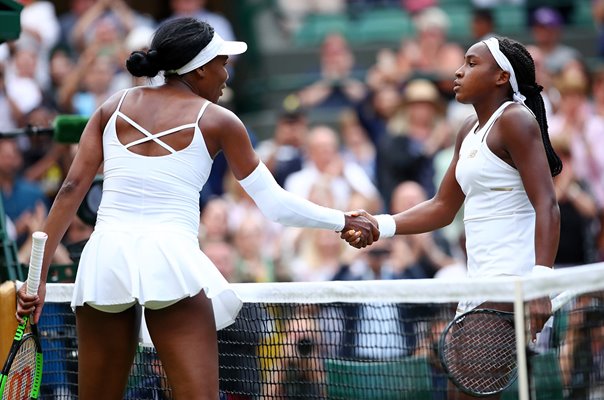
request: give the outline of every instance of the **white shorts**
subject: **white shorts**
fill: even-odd
[[[122,304],[100,305],[96,304],[93,302],[87,302],[86,304],[95,309],[103,312],[112,313],[119,313],[125,311],[139,302],[133,301],[128,303]],[[165,308],[177,303],[180,299],[179,300],[163,301],[149,301],[145,303],[145,308],[153,310],[157,310]]]

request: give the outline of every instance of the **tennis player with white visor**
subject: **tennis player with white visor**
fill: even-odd
[[[253,150],[245,126],[234,113],[216,104],[226,85],[228,56],[243,53],[248,46],[243,42],[225,41],[206,23],[190,18],[180,18],[164,23],[156,31],[148,51],[133,52],[127,61],[127,69],[136,77],[153,77],[164,70],[165,83],[158,87],[137,87],[115,94],[95,112],[84,130],[75,159],[50,212],[44,229],[48,236],[40,289],[34,298],[20,290],[18,312],[22,316],[35,308],[34,320],[39,318],[44,299],[46,278],[51,257],[97,172],[102,164],[104,176],[103,193],[95,229],[83,252],[77,274],[72,303],[77,321],[79,368],[79,400],[97,399],[101,392],[103,399],[122,399],[137,344],[140,305],[144,306],[146,324],[167,376],[175,399],[218,399],[218,356],[216,330],[232,323],[242,303],[214,265],[200,250],[197,236],[199,228],[199,194],[208,177],[214,157],[222,150],[234,176],[268,218],[286,225],[353,232],[355,245],[363,247],[379,237],[376,226],[367,218],[320,206],[286,192],[277,183]]]

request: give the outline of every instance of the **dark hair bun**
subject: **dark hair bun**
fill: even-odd
[[[150,50],[149,52],[137,51],[132,52],[128,59],[126,61],[126,67],[131,74],[136,77],[155,77],[160,70],[157,64],[157,50]]]

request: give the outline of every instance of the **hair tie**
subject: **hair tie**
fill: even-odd
[[[543,88],[543,86],[536,84],[530,85],[524,84],[520,84],[520,92],[521,92],[528,96],[535,96],[542,92]]]
[[[149,50],[148,50],[145,55],[148,61],[152,63],[155,63],[158,57],[158,53],[157,50],[153,49]]]

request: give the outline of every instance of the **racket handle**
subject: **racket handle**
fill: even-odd
[[[45,232],[37,231],[32,234],[32,245],[27,282],[27,294],[31,296],[37,294],[40,280],[43,259],[45,246],[48,236]]]

